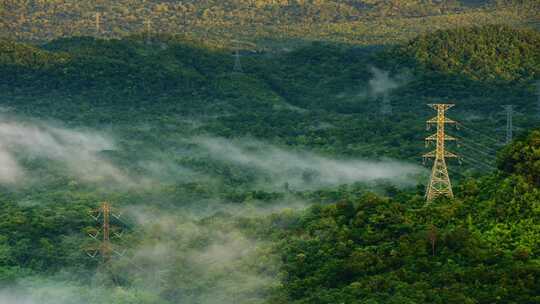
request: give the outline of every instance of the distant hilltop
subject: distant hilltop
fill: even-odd
[[[422,32],[453,27],[504,23],[513,26],[538,26],[535,12],[540,10],[539,1],[431,1],[427,4],[419,1],[341,0],[317,1],[293,0],[197,0],[177,1],[155,0],[148,1],[134,0],[89,1],[47,0],[26,1],[16,0],[4,0],[0,6],[0,36],[22,41],[39,42],[61,37],[94,35],[104,38],[116,38],[139,33],[168,34],[183,34],[228,45],[232,39],[246,40],[260,44],[291,40],[321,40],[359,44],[388,44],[405,41]]]

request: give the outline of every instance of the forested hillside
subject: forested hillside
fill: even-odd
[[[288,234],[289,238],[282,242],[285,275],[283,290],[287,299],[284,303],[532,303],[540,301],[539,226],[539,210],[540,192],[538,186],[540,155],[540,131],[535,131],[506,148],[499,161],[502,172],[490,176],[468,180],[459,187],[459,197],[452,201],[439,201],[425,208],[421,195],[408,194],[388,199],[368,194],[359,199],[345,199],[335,205],[313,208],[305,214]]]
[[[503,141],[504,133],[490,134],[491,130],[505,125],[501,104],[513,104],[528,115],[516,118],[516,124],[525,128],[534,125],[536,109],[534,80],[539,72],[538,48],[540,37],[537,32],[494,26],[479,28],[439,31],[427,36],[422,36],[404,45],[384,49],[315,43],[284,54],[246,53],[240,57],[244,73],[233,73],[234,57],[228,52],[203,46],[199,44],[156,37],[151,40],[96,40],[92,38],[59,39],[38,48],[5,42],[6,52],[1,56],[12,63],[3,66],[5,72],[2,77],[5,105],[22,114],[59,119],[82,125],[101,125],[124,122],[129,130],[131,121],[140,115],[142,119],[173,119],[179,115],[202,122],[189,130],[182,127],[182,132],[195,133],[207,132],[226,137],[247,136],[275,141],[280,144],[303,146],[346,155],[381,156],[416,159],[422,150],[420,143],[425,134],[423,121],[431,114],[426,104],[435,101],[451,101],[457,104],[453,117],[469,127],[488,134],[494,141]],[[439,42],[446,38],[470,40],[468,48],[446,48]],[[391,115],[380,115],[382,99],[388,99],[395,109]],[[504,45],[507,53],[515,57],[491,55]],[[462,130],[456,134],[469,141],[475,135]],[[493,149],[499,148],[488,138],[477,139]],[[440,62],[455,62],[451,67],[440,66]],[[479,49],[475,43],[484,43]],[[474,69],[481,64],[483,70]],[[176,132],[175,128],[165,131]]]
[[[239,52],[240,69],[231,50],[190,37],[165,34],[134,35],[120,39],[98,39],[86,36],[55,39],[36,45],[8,39],[0,40],[0,206],[0,303],[33,304],[111,304],[338,303],[534,303],[540,301],[539,229],[540,132],[534,130],[540,120],[535,81],[540,74],[539,35],[537,31],[498,25],[436,30],[396,45],[362,45],[324,41],[304,43],[283,52],[244,49]],[[456,103],[447,115],[461,123],[447,132],[459,139],[459,145],[449,145],[449,150],[463,156],[463,164],[449,163],[457,198],[426,205],[423,195],[429,169],[421,168],[421,155],[434,148],[424,146],[424,138],[434,131],[425,129],[425,122],[436,114],[425,104],[437,102]],[[95,255],[103,222],[89,216],[103,200],[112,203],[111,237],[114,250],[110,263]],[[505,144],[506,117],[502,105],[515,105],[515,142]],[[475,3],[455,3],[451,11],[474,9]],[[361,10],[364,6],[348,0],[346,8]],[[377,13],[378,2],[366,7]],[[53,8],[56,2],[36,3]]]
[[[440,31],[434,34],[421,36],[413,40],[400,50],[405,57],[412,58],[424,69],[437,71],[445,74],[458,75],[477,80],[483,80],[489,82],[529,81],[537,79],[540,72],[539,60],[540,54],[540,34],[535,30],[521,31],[517,32],[507,27],[487,26],[485,27],[477,27],[470,29],[464,28],[453,31]]]
[[[458,26],[475,26],[491,24],[504,24],[516,26],[538,26],[538,1],[391,1],[366,1],[362,0],[340,1],[304,1],[294,0],[272,1],[261,0],[193,1],[128,1],[124,0],[104,1],[68,1],[64,0],[34,1],[9,0],[2,2],[0,9],[0,34],[25,41],[42,41],[60,37],[87,35],[115,38],[137,33],[178,33],[199,39],[208,44],[231,47],[231,39],[257,42],[258,47],[276,49],[289,48],[305,41],[319,40],[360,44],[386,44],[406,41],[420,33],[429,32],[435,29],[446,29]],[[100,29],[96,29],[96,13],[100,13]]]

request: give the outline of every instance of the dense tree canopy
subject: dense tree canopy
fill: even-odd
[[[61,38],[37,46],[5,40],[0,40],[0,109],[7,124],[20,119],[25,127],[40,122],[30,133],[39,133],[49,121],[56,133],[46,138],[55,142],[74,139],[77,147],[86,143],[75,130],[91,130],[114,137],[114,145],[91,146],[86,154],[119,170],[112,173],[134,178],[144,176],[133,185],[118,185],[105,178],[88,159],[72,161],[98,176],[88,182],[55,157],[73,154],[60,149],[43,158],[39,153],[44,144],[32,138],[31,150],[14,154],[15,161],[28,172],[24,184],[3,184],[0,199],[0,285],[19,289],[42,300],[63,296],[81,303],[146,304],[269,303],[535,303],[540,301],[539,131],[528,131],[538,123],[533,79],[538,76],[538,34],[533,31],[494,26],[437,31],[396,46],[360,46],[322,42],[308,43],[280,52],[245,49],[239,51],[243,72],[233,71],[235,60],[232,51],[180,35],[134,35],[123,39]],[[350,173],[355,162],[397,159],[390,171],[400,171],[401,163],[420,164],[420,155],[431,147],[423,147],[425,121],[435,115],[425,104],[449,101],[457,104],[447,115],[460,122],[460,128],[447,131],[460,139],[460,145],[448,147],[463,157],[464,165],[448,164],[457,195],[454,200],[442,199],[426,206],[423,195],[426,171],[408,175],[404,184],[384,180],[365,182],[334,177],[331,184],[318,183],[325,171]],[[119,241],[127,252],[104,267],[86,254],[96,241],[87,235],[95,233],[100,223],[87,215],[106,199],[128,214],[113,220],[112,225],[125,233]],[[515,118],[519,139],[503,148],[504,134],[495,131],[506,123],[500,105],[513,104],[524,114]],[[349,8],[361,9],[379,3],[346,1]],[[250,156],[270,153],[261,170]],[[219,138],[218,143],[204,150],[199,147],[208,137]],[[393,105],[393,115],[380,114],[383,100]],[[167,13],[173,2],[156,4],[156,9]],[[293,169],[281,165],[287,162],[301,164]],[[27,139],[15,131],[16,143]],[[338,2],[305,2],[330,6]],[[236,163],[223,160],[235,153]],[[319,172],[309,166],[321,162]]]
[[[510,176],[493,176],[478,180],[470,180],[460,188],[460,197],[452,202],[442,200],[426,206],[421,197],[408,195],[391,199],[382,198],[369,194],[357,200],[346,200],[330,206],[313,208],[301,218],[301,222],[281,245],[286,273],[283,288],[289,303],[491,303],[499,302],[514,303],[533,303],[539,300],[540,269],[538,263],[540,250],[538,221],[539,217],[540,192],[537,185],[526,183],[538,181],[539,171],[516,171]],[[514,167],[525,168],[531,159],[530,154],[538,145],[538,131],[534,131],[526,139],[516,142],[511,148]]]
[[[440,28],[447,28],[453,24],[470,25],[498,24],[525,25],[529,19],[534,22],[535,16],[534,12],[539,6],[538,1],[437,1],[399,0],[386,1],[372,0],[337,1],[271,0],[223,0],[145,1],[140,0],[88,1],[68,1],[64,0],[30,1],[3,1],[0,13],[0,34],[25,40],[40,40],[77,35],[97,35],[109,37],[123,37],[129,34],[146,32],[184,34],[206,41],[210,40],[217,44],[231,46],[231,38],[261,42],[261,46],[272,46],[268,41],[278,41],[277,48],[284,45],[282,38],[294,40],[314,39],[367,44],[375,43],[382,44],[392,43],[414,37],[418,33]],[[95,12],[101,13],[100,33],[96,33]]]
[[[516,174],[524,177],[528,181],[534,185],[540,187],[540,131],[535,131],[515,142],[513,145],[506,148],[502,151],[499,162],[499,168],[503,171],[509,174]]]
[[[540,74],[540,34],[533,30],[523,30],[517,31],[507,26],[487,26],[485,27],[478,27],[439,31],[428,35],[423,35],[409,42],[401,51],[414,59],[425,68],[449,74],[457,74],[477,80],[494,81],[529,81],[538,78]]]

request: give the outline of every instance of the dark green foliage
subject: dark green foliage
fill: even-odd
[[[93,38],[74,38],[57,40],[43,46],[43,50],[27,47],[43,54],[52,63],[37,72],[19,66],[3,65],[0,83],[4,85],[4,105],[15,106],[17,112],[88,125],[98,125],[122,122],[127,125],[136,117],[144,121],[162,121],[166,115],[169,124],[180,124],[174,117],[181,115],[197,120],[201,117],[206,120],[194,133],[207,132],[227,137],[252,136],[289,145],[306,146],[332,154],[415,158],[423,152],[418,143],[423,138],[421,121],[432,115],[424,104],[429,102],[451,100],[458,103],[452,118],[462,121],[470,116],[484,116],[480,128],[485,131],[503,124],[498,105],[512,103],[529,113],[535,97],[526,78],[519,78],[518,82],[493,83],[480,79],[471,81],[469,76],[449,70],[426,70],[424,63],[416,61],[415,54],[403,50],[426,51],[415,45],[431,42],[441,47],[443,38],[476,41],[491,41],[497,26],[478,29],[459,29],[420,38],[394,52],[375,47],[356,47],[316,43],[283,54],[243,53],[242,60],[245,73],[240,75],[231,74],[234,61],[231,53],[201,46],[192,42],[159,36],[146,41],[135,37],[125,40],[97,40]],[[400,85],[388,95],[394,107],[391,125],[379,114],[381,97],[370,92],[369,82],[373,77],[372,69],[374,65],[384,69]],[[521,66],[497,57],[495,78],[504,79],[507,72],[519,70],[521,74],[511,77],[534,76],[538,65],[537,55],[527,53]],[[522,49],[509,39],[469,51],[477,58],[489,57],[497,48]],[[536,33],[502,28],[504,36],[532,42],[523,46],[530,48],[536,41]],[[441,50],[437,48],[425,53],[426,58],[436,58]],[[463,49],[452,49],[451,58],[460,58]],[[152,140],[154,135],[137,132],[134,136]],[[21,50],[15,62],[25,62],[26,52]],[[529,116],[521,122],[526,128],[535,121]],[[459,67],[468,65],[467,61],[459,62]],[[503,134],[492,134],[501,139]],[[67,60],[55,60],[59,56]]]
[[[486,24],[508,24],[524,26],[537,20],[538,1],[454,1],[382,0],[338,0],[310,1],[290,0],[276,1],[260,0],[248,2],[244,0],[185,0],[181,2],[165,0],[147,1],[118,0],[98,1],[81,0],[76,2],[65,0],[39,1],[22,0],[5,2],[0,8],[0,34],[30,41],[77,35],[97,35],[113,38],[125,37],[130,34],[148,35],[147,31],[173,33],[192,36],[204,42],[230,46],[233,39],[257,41],[263,46],[279,48],[309,39],[367,44],[378,43],[388,44],[407,40],[422,32],[427,32],[437,28],[451,28],[456,23],[467,26]],[[96,32],[93,20],[95,11],[103,13],[100,33]],[[152,22],[149,29],[144,23],[148,20]]]
[[[449,30],[441,30],[415,38],[405,46],[400,48],[399,52],[415,60],[419,65],[425,69],[445,74],[464,76],[471,79],[492,82],[511,82],[515,81],[522,82],[533,80],[540,76],[540,33],[533,30],[515,30],[506,26],[487,26],[483,27],[461,28]]]
[[[512,145],[505,148],[502,152],[499,158],[499,168],[506,173],[521,176],[534,185],[540,188],[540,131],[535,131],[518,140]]]
[[[88,215],[89,210],[95,207],[93,203],[75,201],[71,197],[68,204],[67,198],[57,199],[54,205],[43,206],[43,202],[20,200],[18,204],[7,198],[2,198],[2,205],[3,212],[0,221],[0,257],[2,272],[0,276],[0,281],[12,281],[18,276],[22,276],[34,272],[52,273],[59,270],[67,265],[71,265],[75,268],[83,268],[91,262],[87,259],[81,244],[86,241],[82,229],[95,225]],[[13,271],[17,273],[14,278]],[[42,197],[43,201],[48,198]]]
[[[540,231],[538,227],[540,134],[537,130],[502,151],[498,165],[502,172],[475,179],[468,177],[460,179],[452,172],[458,198],[424,207],[423,185],[404,191],[383,182],[375,187],[390,197],[366,193],[367,185],[344,185],[302,192],[285,183],[281,189],[261,189],[272,177],[249,166],[227,164],[195,150],[189,139],[207,136],[234,138],[250,137],[292,150],[307,150],[333,158],[395,158],[418,163],[423,151],[424,121],[434,115],[424,104],[455,99],[457,106],[448,115],[483,134],[468,133],[467,129],[448,131],[467,140],[462,148],[450,147],[463,156],[494,166],[495,156],[480,155],[464,145],[495,151],[501,135],[492,131],[505,124],[498,114],[500,104],[515,103],[526,115],[515,120],[524,130],[538,123],[532,112],[535,99],[530,81],[538,76],[538,33],[488,25],[488,27],[433,32],[396,48],[368,47],[315,43],[282,53],[242,52],[243,74],[231,74],[234,60],[230,52],[184,40],[161,36],[106,40],[84,37],[55,40],[40,47],[0,41],[0,74],[1,102],[11,116],[60,121],[67,126],[103,130],[112,133],[119,143],[115,151],[101,151],[100,156],[125,169],[128,174],[149,174],[144,161],[162,157],[174,173],[161,178],[152,189],[110,190],[107,185],[79,184],[56,163],[28,158],[23,162],[42,182],[15,189],[2,188],[0,227],[0,284],[12,283],[31,274],[53,274],[65,269],[84,281],[97,265],[85,257],[86,233],[96,224],[86,214],[105,196],[119,206],[152,204],[156,209],[193,211],[203,213],[208,210],[263,208],[264,212],[288,199],[321,204],[305,212],[287,211],[279,214],[235,217],[226,212],[189,224],[204,227],[203,235],[189,236],[190,243],[180,243],[172,236],[177,261],[164,284],[155,290],[156,297],[174,303],[179,299],[198,299],[200,290],[213,290],[227,269],[212,274],[193,268],[183,254],[207,246],[215,231],[240,231],[251,239],[264,242],[271,249],[234,269],[245,267],[276,276],[278,263],[264,264],[279,256],[282,261],[282,285],[263,292],[272,294],[268,303],[539,303],[539,277]],[[379,115],[380,96],[374,96],[370,89],[374,65],[386,71],[400,85],[388,94],[395,108],[390,118]],[[132,224],[127,230],[128,250],[163,237],[159,224],[141,235]],[[117,280],[126,289],[137,281],[127,275]],[[479,171],[474,166],[464,166],[458,173],[468,176]],[[301,176],[307,183],[317,178],[315,173],[305,169]],[[209,178],[204,180],[183,176],[189,170]],[[114,265],[127,271],[133,266],[119,263]],[[193,280],[194,273],[204,281]]]
[[[331,206],[313,208],[303,216],[301,226],[287,233],[292,236],[281,244],[286,275],[283,288],[289,303],[530,303],[540,301],[539,239],[540,235],[538,207],[540,203],[540,192],[537,187],[526,184],[519,176],[521,172],[515,172],[516,176],[486,178],[475,182],[477,190],[469,190],[472,180],[460,189],[461,197],[453,202],[439,201],[427,207],[419,197],[398,200],[379,198],[373,195],[367,195],[357,200],[341,202]],[[525,140],[516,143],[511,150],[520,155],[514,165],[527,163],[528,147],[537,146],[538,134],[536,130]],[[529,178],[536,181],[540,172],[523,172]]]
[[[49,67],[56,64],[63,63],[69,60],[69,57],[64,54],[54,54],[33,46],[25,44],[13,42],[12,40],[0,39],[0,64],[4,66],[15,66],[38,70],[44,68]]]

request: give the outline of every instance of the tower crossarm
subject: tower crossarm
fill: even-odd
[[[439,123],[438,118],[439,117],[434,117],[430,119],[427,122],[428,125],[435,125]],[[457,124],[457,122],[451,119],[445,117],[443,122],[446,124]]]
[[[426,141],[437,141],[438,137],[437,133],[432,135],[425,138]],[[444,136],[444,140],[447,141],[454,141],[458,140],[454,137],[446,134]]]
[[[423,154],[422,158],[435,158],[437,157],[436,150]],[[445,151],[444,157],[447,158],[459,158],[459,156],[458,155],[446,150]]]
[[[423,155],[422,157],[425,158],[435,158],[436,156],[436,151],[432,151],[424,154]]]
[[[428,104],[428,106],[436,110],[439,110],[446,111],[451,108],[455,106],[455,104]]]
[[[448,151],[449,150],[445,150],[445,154],[444,157],[447,158],[459,158],[459,156],[458,155]]]

